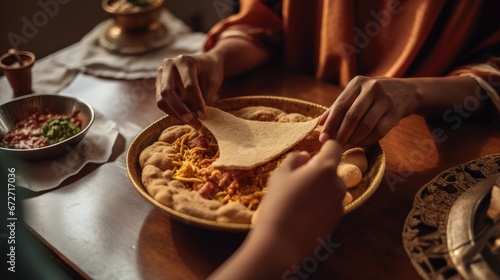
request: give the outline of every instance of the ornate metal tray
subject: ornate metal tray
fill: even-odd
[[[447,230],[447,240],[451,258],[460,274],[468,279],[500,279],[500,253],[494,254],[490,248],[491,238],[483,249],[474,258],[464,262],[463,257],[465,252],[475,244],[471,240],[476,240],[484,227],[489,223],[489,219],[486,215],[491,195],[492,185],[500,175],[488,177],[470,188],[459,197],[453,205],[450,211]]]
[[[485,219],[484,213],[485,209],[485,198],[488,194],[486,190],[478,188],[485,184],[491,186],[490,179],[500,175],[500,154],[492,154],[463,163],[443,171],[430,181],[420,188],[415,197],[414,203],[406,219],[402,232],[402,239],[404,248],[415,269],[423,279],[453,279],[476,278],[489,279],[481,274],[475,277],[469,273],[464,274],[455,256],[466,246],[470,243],[470,237],[477,235],[477,229],[481,228]],[[458,234],[462,236],[462,242],[456,240]],[[458,200],[468,201],[466,205]],[[452,207],[456,213],[451,214]],[[484,217],[482,219],[476,218],[480,216]]]

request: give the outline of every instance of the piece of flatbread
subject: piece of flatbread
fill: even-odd
[[[213,167],[219,167],[248,170],[265,163],[269,162],[283,153],[306,137],[318,124],[319,117],[305,122],[296,122],[292,123],[280,122],[266,122],[243,119],[213,107],[207,107],[206,114],[206,118],[199,121],[213,134],[218,143],[220,154],[219,158],[213,162]]]
[[[500,187],[495,185],[494,185],[492,189],[491,194],[490,204],[487,210],[487,216],[491,218],[495,223],[500,222]]]

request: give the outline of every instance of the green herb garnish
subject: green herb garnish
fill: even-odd
[[[74,122],[68,117],[54,117],[46,122],[43,126],[41,130],[41,134],[46,138],[48,143],[51,144],[57,143],[69,138],[80,132],[81,128]]]

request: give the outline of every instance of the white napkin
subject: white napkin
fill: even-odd
[[[88,163],[103,163],[107,161],[112,153],[112,149],[118,135],[118,127],[116,123],[106,118],[101,114],[97,112],[93,123],[84,139],[73,149],[67,153],[62,155],[56,159],[37,162],[15,161],[10,164],[16,168],[17,180],[18,185],[36,192],[48,190],[57,187],[67,178],[77,173]]]
[[[79,70],[73,69],[68,69],[56,64],[55,62],[48,57],[46,57],[41,61],[34,64],[32,71],[32,85],[34,93],[53,93],[60,92],[64,88],[71,83],[75,77],[79,72]]]
[[[160,19],[166,26],[172,39],[171,43],[157,50],[135,55],[123,55],[112,53],[101,47],[98,42],[98,38],[111,23],[111,18],[100,23],[77,43],[68,47],[44,60],[42,64],[35,62],[33,70],[33,87],[35,92],[57,92],[67,86],[79,72],[101,77],[132,80],[156,77],[157,70],[165,58],[175,57],[181,54],[195,54],[201,52],[206,34],[202,33],[193,33],[189,27],[164,8]]]

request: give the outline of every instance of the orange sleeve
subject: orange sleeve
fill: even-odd
[[[203,50],[207,51],[214,47],[216,43],[224,38],[237,36],[252,42],[259,47],[269,52],[276,48],[280,41],[282,30],[282,21],[280,16],[276,13],[266,4],[261,1],[255,0],[240,0],[240,11],[236,14],[218,22],[208,33]]]
[[[493,119],[497,125],[500,125],[500,53],[497,51],[500,50],[500,29],[497,29],[497,31],[483,41],[473,50],[471,58],[469,62],[454,69],[449,75],[453,75],[468,76],[474,79],[478,83],[479,89],[475,94],[480,97],[480,89],[488,95],[482,98],[488,99],[489,98],[494,109]]]

